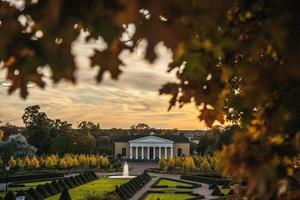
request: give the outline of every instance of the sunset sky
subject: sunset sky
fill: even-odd
[[[7,95],[7,87],[2,85],[0,91],[0,120],[6,122],[18,125],[23,125],[21,118],[25,107],[36,104],[41,105],[41,110],[47,113],[50,118],[58,118],[69,121],[75,127],[79,122],[84,120],[99,123],[102,128],[109,128],[113,127],[124,128],[128,128],[132,125],[142,122],[156,128],[200,129],[206,129],[204,123],[200,122],[197,117],[199,113],[193,105],[187,105],[180,109],[178,108],[167,111],[168,106],[169,96],[159,96],[158,91],[162,84],[168,81],[176,80],[175,74],[166,72],[168,63],[171,62],[172,53],[161,44],[157,47],[158,58],[152,66],[143,60],[143,50],[140,50],[135,53],[123,52],[120,57],[126,65],[122,68],[123,72],[117,81],[111,80],[107,73],[104,80],[101,84],[97,85],[94,79],[98,68],[90,68],[88,56],[93,53],[84,42],[79,38],[72,51],[77,55],[76,60],[78,64],[79,68],[76,74],[78,85],[73,85],[62,81],[57,85],[53,85],[50,80],[46,78],[47,85],[46,90],[42,90],[36,87],[29,87],[30,96],[25,100],[21,99],[18,93]],[[5,71],[0,69],[0,81],[5,81]],[[43,72],[46,76],[50,76],[49,70],[44,67]]]

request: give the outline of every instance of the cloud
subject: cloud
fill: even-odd
[[[175,73],[167,73],[167,66],[171,61],[172,53],[161,43],[157,46],[156,51],[158,58],[152,65],[146,62],[142,57],[142,53],[123,51],[120,57],[126,65],[122,67],[123,71],[118,81],[111,80],[106,73],[102,83],[98,85],[94,80],[97,70],[96,68],[91,68],[89,60],[84,56],[79,59],[80,66],[77,72],[78,84],[74,85],[64,82],[54,85],[47,79],[48,84],[45,90],[34,87],[29,89],[30,94],[27,100],[22,100],[17,93],[7,96],[6,88],[2,87],[0,90],[0,120],[18,125],[22,125],[21,117],[24,111],[24,108],[30,105],[39,104],[42,111],[46,112],[50,118],[58,118],[69,121],[74,127],[84,120],[99,122],[103,128],[117,127],[128,128],[133,124],[141,122],[146,123],[153,127],[162,128],[197,129],[205,128],[205,125],[198,120],[198,112],[193,105],[188,105],[180,109],[176,108],[167,113],[169,96],[158,96],[158,90],[162,85],[168,81],[176,81]],[[5,73],[2,69],[0,72],[0,81],[5,78]],[[45,72],[50,77],[49,73],[45,67]]]

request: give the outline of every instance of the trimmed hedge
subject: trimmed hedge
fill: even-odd
[[[36,190],[45,198],[49,197],[50,196],[52,195],[47,191],[43,185],[38,185],[35,190]]]
[[[59,193],[62,192],[68,191],[68,189],[76,187],[85,183],[89,182],[98,178],[94,172],[89,171],[85,173],[77,175],[78,176],[73,177],[69,177],[52,181],[51,183],[47,183],[43,185],[39,185],[35,188],[37,189],[30,188],[29,190],[23,191],[19,191],[16,196],[25,196],[27,200],[42,200],[48,197]],[[15,200],[15,197],[14,197],[10,195],[14,195],[13,193],[7,196],[8,200]],[[131,188],[131,189],[133,193],[133,188]]]
[[[10,181],[8,182],[24,181],[33,180],[48,179],[59,178],[64,177],[64,173],[62,172],[54,172],[50,173],[32,173],[24,175],[11,175],[8,180]],[[0,176],[0,183],[5,183],[6,181],[6,177]]]
[[[209,184],[209,189],[216,189],[218,186],[215,184]]]
[[[68,184],[63,180],[65,179],[60,179],[59,181],[58,179],[58,184],[64,189],[69,189],[69,188]]]
[[[122,199],[126,200],[130,198],[140,189],[147,183],[151,180],[151,176],[146,172],[148,171],[144,171],[144,173],[132,179],[126,183],[122,184],[120,187],[116,186],[116,188],[113,193],[116,193]]]
[[[194,181],[199,182],[210,184],[214,184],[219,185],[230,184],[228,183],[232,180],[226,179],[215,178],[207,177],[196,176],[186,175],[182,175],[181,178],[182,179]]]
[[[34,198],[36,200],[43,200],[44,198],[37,190],[30,188],[31,189],[27,190],[28,194]]]
[[[68,190],[64,189],[64,190],[61,194],[59,200],[72,200],[72,199],[70,195]]]
[[[44,186],[47,191],[52,195],[54,195],[60,192],[56,190],[51,184],[47,183],[44,185]]]
[[[218,196],[224,196],[223,192],[217,187],[217,188],[212,191],[211,195]]]
[[[16,198],[15,194],[11,191],[9,191],[5,197],[5,200],[15,200]]]
[[[53,181],[50,183],[58,192],[62,192],[64,188],[62,188],[64,187],[57,182],[59,181]]]
[[[170,186],[166,185],[152,185],[151,188],[168,188]]]
[[[22,190],[20,191],[16,194],[16,197],[23,196],[25,196],[25,199],[28,200],[34,200],[34,199],[31,195],[26,192]]]

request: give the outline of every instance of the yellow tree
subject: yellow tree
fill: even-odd
[[[206,157],[207,156],[204,156],[201,162],[199,168],[200,166],[200,170],[205,172],[211,170],[210,165]]]
[[[4,131],[0,129],[0,142],[4,137]]]
[[[17,166],[17,161],[13,158],[15,157],[11,156],[9,161],[8,162],[11,167],[14,168]]]
[[[30,167],[35,168],[39,168],[40,166],[39,160],[38,160],[36,156],[33,156],[30,160]]]

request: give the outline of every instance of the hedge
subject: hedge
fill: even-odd
[[[64,187],[57,182],[59,181],[53,181],[50,183],[58,192],[62,192],[64,188],[62,188]]]
[[[144,171],[144,173],[132,179],[126,183],[122,184],[120,187],[116,186],[116,188],[113,193],[116,193],[122,199],[126,200],[130,198],[140,189],[147,183],[151,180],[151,176],[146,172],[148,171]]]
[[[60,192],[56,190],[51,184],[47,183],[44,185],[44,186],[47,191],[52,195],[54,195]]]
[[[32,196],[26,192],[21,190],[22,191],[19,191],[16,195],[16,197],[21,196],[25,196],[25,199],[28,200],[34,200]]]
[[[36,200],[43,200],[44,199],[43,195],[40,194],[37,190],[30,188],[31,189],[27,190],[28,194],[34,198]]]
[[[24,181],[33,180],[48,179],[59,178],[64,177],[64,173],[62,172],[53,172],[51,173],[31,173],[23,175],[11,175],[8,179],[9,182]],[[6,177],[0,176],[0,183],[5,183],[7,181]]]
[[[36,190],[45,198],[51,196],[51,194],[47,191],[43,185],[38,185],[35,190]]]
[[[222,185],[227,184],[232,180],[227,179],[213,178],[209,177],[195,176],[187,175],[183,175],[182,174],[181,179],[190,180],[194,181],[199,182],[210,184]]]
[[[209,189],[216,189],[218,186],[215,184],[209,184]]]
[[[23,191],[19,191],[16,196],[25,196],[27,200],[42,200],[48,197],[64,191],[68,191],[69,188],[72,188],[80,185],[98,178],[96,174],[93,172],[89,171],[82,174],[80,174],[74,177],[68,177],[53,181],[51,183],[47,183],[43,185],[39,185],[34,189],[30,188],[29,190]],[[14,193],[10,192],[5,199],[10,200],[15,200]],[[130,186],[130,190],[127,185],[127,187],[126,188],[132,192],[135,190],[133,186]],[[135,187],[139,186],[135,183]]]
[[[10,190],[6,196],[5,195],[5,200],[15,200],[16,198],[15,194],[11,191]]]
[[[217,187],[217,188],[212,191],[211,195],[218,196],[224,196],[223,192]]]

